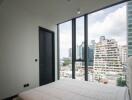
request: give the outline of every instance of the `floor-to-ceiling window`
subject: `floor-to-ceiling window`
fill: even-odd
[[[73,78],[81,80],[85,80],[106,84],[117,85],[122,86],[126,84],[125,76],[126,72],[127,47],[127,28],[126,3],[123,3],[118,5],[89,14],[78,18],[74,18],[73,20],[63,23],[59,25],[60,55],[60,78]],[[84,37],[87,36],[86,38]],[[87,45],[86,43],[87,40]],[[74,58],[76,59],[71,59]],[[75,78],[74,76],[75,73]]]
[[[59,43],[60,48],[59,46],[60,50],[59,50],[60,52],[60,61],[59,59],[60,63],[59,61],[60,65],[60,79],[67,78],[72,78],[72,25],[71,21],[68,21],[68,22],[60,24],[59,27],[59,37],[60,45]]]
[[[109,84],[113,85],[120,84],[118,81],[124,80],[121,82],[125,81],[125,74],[124,67],[126,66],[127,52],[127,31],[126,8],[126,3],[125,3],[105,9],[88,15],[88,57],[89,77],[89,81],[99,82],[102,83]]]
[[[75,38],[76,46],[76,54],[75,69],[75,78],[80,80],[84,80],[84,74],[85,76],[84,70],[85,66],[84,68],[84,16],[82,17],[80,17],[76,19],[76,40]]]

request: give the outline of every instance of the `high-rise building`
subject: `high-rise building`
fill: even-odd
[[[92,40],[90,45],[88,47],[88,60],[87,58],[88,62],[88,66],[93,66],[94,62],[94,52],[95,44],[95,40]]]
[[[79,47],[79,57],[80,59],[84,59],[84,42],[82,42],[82,43]]]
[[[121,65],[120,57],[119,52],[119,50],[117,42],[113,39],[105,39],[105,37],[103,36],[99,39],[101,40],[97,43],[96,43],[95,47],[94,56],[94,67],[95,79],[101,78],[106,76],[107,75],[111,73],[118,73],[122,72],[123,68]]]
[[[122,65],[126,65],[127,59],[127,46],[125,45],[123,46],[119,46],[119,48],[120,60]]]
[[[93,66],[94,58],[94,52],[95,44],[95,40],[92,40],[90,46],[89,44],[87,48],[88,52],[88,56],[87,54],[88,58],[87,60],[88,66]],[[78,54],[81,59],[84,59],[84,42],[82,42],[82,43],[79,47],[78,45],[78,49],[75,50],[78,51]]]
[[[132,56],[132,1],[129,1],[127,5],[127,19],[128,33],[128,56]]]
[[[128,1],[127,8],[127,33],[128,31],[127,35],[127,39],[128,43],[127,42],[128,46],[128,57],[131,56],[132,56],[132,1]],[[128,69],[130,68],[126,69],[127,77],[127,84],[130,88],[131,87],[129,83],[131,82],[131,80],[128,75],[128,71],[129,73]]]
[[[84,59],[84,42],[83,42],[79,45],[77,45],[76,50],[76,58],[78,59],[82,59],[80,60]]]

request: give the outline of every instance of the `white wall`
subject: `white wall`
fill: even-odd
[[[41,26],[52,30],[56,29],[56,27],[52,25],[51,27],[50,23],[50,19],[35,15],[31,13],[29,13],[23,8],[19,8],[19,6],[10,2],[13,0],[5,0],[1,6],[0,7],[0,99],[14,95],[20,92],[30,88],[37,87],[39,84],[39,62],[35,62],[34,60],[35,58],[39,59],[39,50],[38,45],[39,47],[38,38],[38,26]],[[29,88],[24,89],[22,85],[26,83],[30,83],[30,84]]]

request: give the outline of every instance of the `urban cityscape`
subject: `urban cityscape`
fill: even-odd
[[[127,2],[129,3],[113,7],[112,9],[110,7],[109,9],[98,12],[90,17],[91,16],[88,16],[89,20],[88,25],[91,26],[93,25],[95,27],[91,27],[87,28],[91,31],[89,31],[90,36],[88,38],[88,45],[87,49],[88,55],[87,54],[88,76],[88,81],[93,82],[97,82],[102,84],[118,85],[119,87],[119,81],[121,80],[123,84],[126,84],[128,80],[127,77],[127,58],[132,55],[132,1]],[[72,78],[72,46],[70,43],[73,40],[69,40],[69,46],[67,46],[67,53],[65,57],[65,55],[61,56],[60,61],[60,77],[61,79],[66,78]],[[76,59],[79,60],[83,60],[81,61],[77,61],[75,64],[75,78],[81,80],[85,80],[85,65],[83,61],[84,59],[84,40],[78,41],[81,42],[76,44]],[[113,25],[111,26],[115,25],[115,27],[111,27],[108,29],[103,28],[106,27],[103,25],[107,25],[106,21],[108,21],[109,17],[111,22],[108,22]],[[98,17],[102,18],[100,22],[96,21]],[[67,31],[65,32],[69,32],[68,35],[70,38],[71,31]],[[111,13],[110,11],[114,11],[116,13]],[[117,29],[116,25],[117,26],[121,27]],[[102,25],[102,29],[103,31],[100,30]],[[80,29],[80,33],[83,32]],[[62,44],[67,42],[65,42],[62,42]],[[103,23],[102,19],[103,20],[105,21]],[[97,27],[100,26],[100,29]],[[113,9],[117,9],[115,10],[111,10]],[[93,24],[97,24],[97,26],[95,25]],[[80,38],[82,38],[81,36],[80,34]],[[113,18],[113,19],[110,18],[114,17]],[[71,30],[70,27],[69,30]],[[92,31],[90,30],[93,29]]]
[[[92,40],[91,43],[92,44],[88,46],[88,80],[94,82],[100,82],[106,84],[111,84],[115,85],[117,81],[118,78],[121,77],[125,79],[125,70],[127,54],[127,46],[125,45],[118,45],[118,42],[114,39],[106,39],[106,37],[105,36],[101,36],[100,39],[100,41],[96,43],[96,41]],[[69,49],[69,56],[70,57],[61,59],[61,70],[60,74],[61,78],[72,78],[72,64],[71,60],[72,56],[72,51],[70,47]],[[79,62],[77,63],[76,64],[76,79],[83,80],[84,80],[84,63],[80,62]],[[80,44],[82,45],[77,46],[76,50],[77,52],[76,54],[78,58],[83,59],[84,55],[84,43]]]

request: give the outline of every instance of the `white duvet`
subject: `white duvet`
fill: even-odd
[[[129,90],[125,87],[120,87],[107,85],[95,83],[90,82],[82,81],[71,79],[66,79],[64,80],[60,80],[47,85],[42,86],[19,94],[19,98],[21,98],[23,100],[129,100],[128,91]]]

